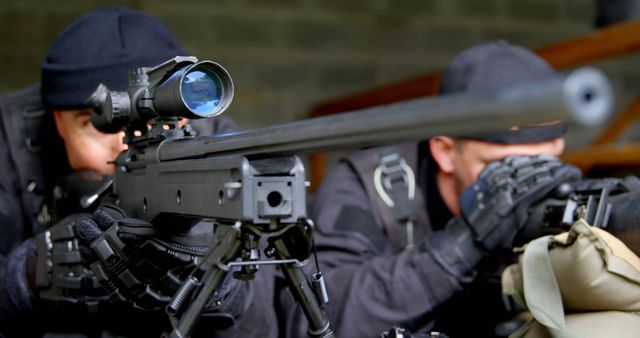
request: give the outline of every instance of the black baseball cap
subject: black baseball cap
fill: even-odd
[[[515,85],[552,78],[558,75],[547,62],[531,51],[523,47],[513,45],[505,41],[497,41],[480,44],[472,47],[455,56],[446,67],[440,85],[440,94],[444,95],[449,94],[500,90]],[[551,122],[546,124],[531,126],[515,126],[511,129],[497,132],[462,136],[465,138],[505,144],[528,143],[536,143],[555,139],[564,135],[568,129],[565,122]]]

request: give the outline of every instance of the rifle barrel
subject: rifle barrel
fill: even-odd
[[[303,120],[246,131],[165,142],[158,150],[157,159],[164,161],[211,156],[273,154],[294,154],[350,148],[354,148],[426,139],[438,135],[463,136],[498,131],[517,126],[529,125],[560,120],[590,126],[602,123],[610,115],[613,105],[613,96],[610,84],[605,75],[597,69],[586,67],[556,78],[511,87],[504,90],[446,95],[423,98],[333,115]]]

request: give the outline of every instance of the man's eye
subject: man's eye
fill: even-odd
[[[81,125],[84,127],[89,127],[93,128],[94,127],[92,123],[91,124],[91,120],[90,116],[83,116],[81,120]]]
[[[81,127],[86,133],[93,134],[98,134],[100,133],[91,122],[91,121],[88,117],[87,119],[83,119],[81,122]]]

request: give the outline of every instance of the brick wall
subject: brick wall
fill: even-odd
[[[60,31],[77,16],[91,9],[108,5],[123,4],[152,13],[163,20],[192,54],[202,59],[212,59],[225,65],[235,80],[236,97],[228,113],[244,126],[256,127],[304,118],[311,105],[320,101],[419,75],[442,67],[450,57],[471,44],[492,39],[505,39],[529,47],[535,47],[581,35],[593,29],[594,5],[590,0],[226,0],[105,1],[69,0],[62,1],[0,0],[0,62],[4,66],[0,78],[0,92],[9,91],[38,80],[40,63],[48,46]],[[611,71],[617,88],[638,88],[640,73],[636,70],[637,56],[605,63],[605,70]],[[572,138],[571,144],[584,142],[585,136]]]

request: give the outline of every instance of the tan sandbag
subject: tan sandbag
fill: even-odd
[[[529,309],[534,319],[510,337],[558,337],[565,338],[588,337],[640,337],[640,259],[619,240],[602,229],[592,227],[581,220],[571,227],[570,231],[554,237],[548,236],[534,240],[525,246],[518,264],[507,267],[502,276],[503,292],[511,295]]]
[[[640,311],[640,259],[619,240],[615,237],[602,229],[590,226],[581,221],[573,226],[567,235],[556,236],[556,246],[549,251],[550,258],[560,291],[565,311],[606,311],[610,310],[629,311]]]
[[[615,237],[602,229],[590,226],[581,220],[574,225],[569,232],[555,236],[549,254],[554,273],[562,296],[562,302],[566,311],[607,311],[611,310],[628,311],[640,311],[640,258]],[[521,266],[523,260],[521,255],[519,264],[512,265],[505,270],[502,275],[502,284],[503,292],[512,296],[518,301],[525,306]]]
[[[513,264],[507,267],[503,272],[501,276],[501,281],[502,293],[509,295],[517,302],[521,305],[526,307],[526,303],[524,299],[523,282],[522,278],[521,261],[522,257],[520,257],[520,262],[517,264]]]
[[[640,336],[640,315],[635,313],[620,312],[614,311],[609,311],[605,312],[590,312],[566,315],[566,328],[577,336],[587,338],[636,338]],[[534,323],[525,338],[551,338],[553,337],[546,328],[538,323]]]

